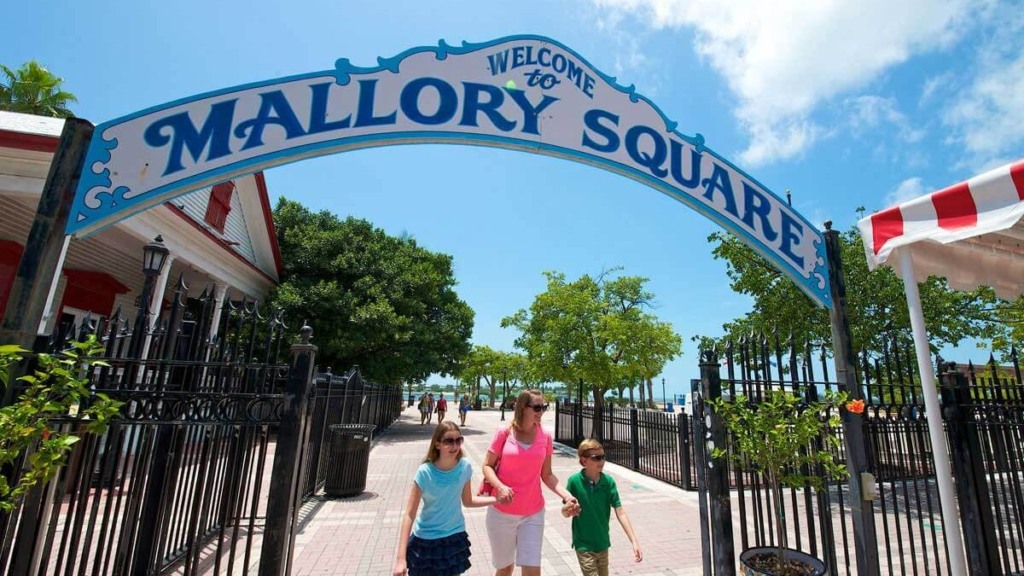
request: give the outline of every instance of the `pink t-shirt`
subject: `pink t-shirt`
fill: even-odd
[[[552,437],[538,424],[533,441],[527,449],[515,440],[513,433],[509,433],[505,442],[503,433],[496,434],[488,450],[497,454],[501,451],[497,475],[500,481],[514,490],[514,498],[510,504],[494,504],[495,508],[504,513],[513,515],[526,516],[539,512],[544,506],[544,500],[541,490],[541,471],[545,459],[553,453]]]

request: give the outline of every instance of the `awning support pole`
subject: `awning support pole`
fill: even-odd
[[[937,389],[938,384],[935,378],[918,286],[913,270],[913,260],[910,248],[905,246],[898,249],[900,275],[903,280],[913,335],[919,373],[925,402],[926,414],[943,519],[943,532],[945,536],[952,576],[968,576],[961,527],[946,440],[944,435],[941,409],[939,403]]]

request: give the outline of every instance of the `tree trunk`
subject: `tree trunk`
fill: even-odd
[[[647,381],[647,386],[648,398],[652,408],[656,407],[655,406],[653,388],[653,383],[652,379],[648,378]]]
[[[646,401],[645,388],[642,380],[638,383],[639,393],[640,405],[641,409],[646,408]]]
[[[769,480],[772,490],[772,497],[775,510],[776,529],[777,531],[778,555],[780,562],[785,562],[785,550],[788,546],[788,537],[786,530],[784,512],[784,508],[782,500],[782,490],[778,478],[775,474],[769,474]]]
[[[592,422],[592,431],[589,437],[600,440],[604,437],[601,433],[602,419],[604,408],[604,389],[598,389],[596,386],[593,391],[594,407]]]
[[[485,381],[488,385],[489,389],[489,405],[491,408],[495,407],[495,401],[497,381],[498,380],[484,376]]]

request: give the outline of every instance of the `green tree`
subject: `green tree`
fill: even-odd
[[[708,237],[714,258],[726,261],[731,290],[752,297],[753,303],[750,312],[723,325],[726,335],[737,340],[743,335],[778,332],[784,337],[791,335],[797,343],[826,341],[830,336],[830,323],[827,311],[814,303],[774,266],[737,238],[724,232],[715,232]],[[880,350],[883,338],[897,336],[909,341],[911,337],[909,318],[902,281],[891,268],[883,267],[869,272],[858,229],[854,226],[840,233],[841,255],[844,267],[851,335],[855,349]],[[997,300],[992,289],[984,288],[968,292],[951,290],[944,278],[931,277],[920,284],[921,299],[933,352],[947,344],[955,345],[968,338],[992,338],[1000,329],[983,319],[986,311]]]
[[[611,276],[617,269],[603,273],[595,278],[585,275],[569,283],[562,273],[546,272],[547,290],[537,295],[529,309],[523,309],[502,320],[502,326],[519,330],[516,346],[525,351],[536,376],[543,380],[572,382],[583,379],[593,396],[595,405],[600,406],[607,391],[614,389],[626,377],[651,377],[660,372],[666,363],[681,354],[681,340],[670,324],[659,320],[647,310],[653,307],[654,295],[644,287],[648,279],[637,276]]]
[[[78,101],[74,94],[62,89],[63,79],[53,74],[33,59],[14,70],[4,65],[0,65],[3,78],[0,82],[0,110],[63,118],[72,117],[72,113],[67,105]]]
[[[484,345],[474,345],[470,351],[461,361],[456,371],[456,375],[461,381],[471,385],[475,382],[475,396],[480,394],[479,384],[481,380],[488,386],[491,407],[495,406],[496,390],[498,382],[497,375],[500,375],[499,363],[502,353]]]
[[[319,346],[318,361],[322,364],[344,369],[357,364],[367,378],[382,383],[399,383],[406,380],[423,381],[432,373],[452,374],[470,349],[474,312],[456,293],[451,256],[424,250],[411,237],[394,238],[365,220],[350,218],[343,220],[327,211],[314,213],[298,203],[281,198],[275,208],[274,217],[283,263],[282,281],[271,296],[271,303],[284,309],[287,318],[292,322],[308,321],[314,328],[314,342]]]

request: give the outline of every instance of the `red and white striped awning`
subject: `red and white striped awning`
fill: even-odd
[[[1000,297],[1012,299],[1024,292],[1024,224],[1020,221],[1024,213],[1024,158],[944,189],[883,210],[863,219],[858,222],[870,269],[887,263],[896,248],[913,245],[914,275],[920,282],[933,275],[946,277],[953,288],[968,290],[984,285],[992,286]]]

